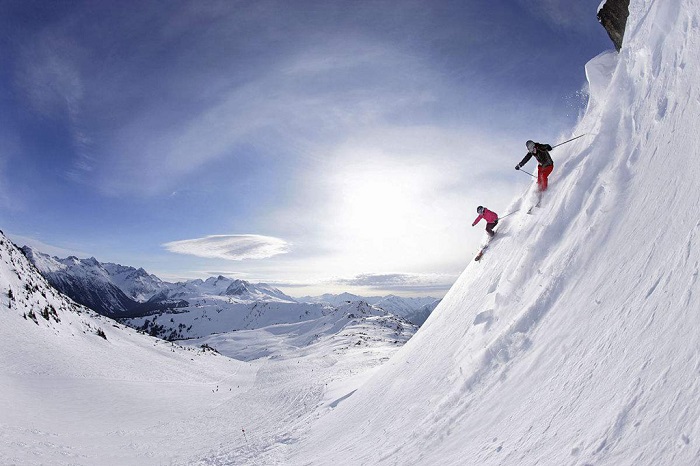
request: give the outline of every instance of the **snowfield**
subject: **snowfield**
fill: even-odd
[[[3,321],[0,331],[0,383],[4,390],[0,402],[0,464],[117,464],[284,464],[288,446],[321,414],[331,412],[416,332],[416,327],[365,303],[349,303],[318,319],[190,340],[187,347],[146,336],[84,308],[55,291],[21,253],[4,235],[0,235],[0,305]],[[220,353],[202,347],[220,347]],[[255,362],[242,362],[232,357],[249,359]]]
[[[700,465],[700,183],[700,61],[700,0],[632,0],[621,54],[602,53],[585,67],[592,94],[586,114],[570,133],[545,142],[553,144],[583,133],[588,135],[551,151],[556,165],[540,207],[526,213],[535,202],[534,186],[513,202],[507,212],[518,211],[498,224],[498,235],[480,262],[471,262],[423,326],[405,345],[391,341],[391,324],[376,334],[361,335],[381,317],[369,309],[364,321],[342,314],[325,323],[346,325],[335,337],[298,320],[246,331],[208,335],[187,348],[148,337],[77,306],[53,291],[13,245],[0,235],[0,386],[0,464],[392,465]],[[281,344],[269,358],[267,344]],[[204,344],[219,348],[221,354],[198,347]],[[225,354],[247,354],[241,362]],[[272,337],[277,331],[289,336],[282,340]]]

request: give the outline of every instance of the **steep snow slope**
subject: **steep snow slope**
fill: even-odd
[[[375,376],[316,425],[305,438],[291,448],[291,464],[415,464],[700,465],[700,290],[697,278],[700,271],[700,132],[700,62],[700,0],[632,0],[624,46],[617,60],[605,53],[587,66],[595,94],[585,117],[572,134],[591,134],[553,151],[555,169],[541,208],[526,216],[532,192],[515,201],[509,210],[522,209],[499,225],[500,233],[481,263],[471,263],[422,328]]]

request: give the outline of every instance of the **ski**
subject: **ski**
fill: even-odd
[[[530,206],[526,213],[528,214],[532,214],[532,212],[533,208],[537,207],[538,209],[541,205],[542,198],[542,194],[540,191],[537,196],[537,202],[533,205]]]
[[[540,203],[538,200],[538,203],[532,206],[528,209],[526,213],[531,215],[534,208],[538,208],[540,207]]]
[[[494,231],[494,235],[488,239],[488,242],[484,245],[482,246],[480,250],[475,257],[474,261],[478,261],[481,259],[485,252],[488,248],[498,232]]]

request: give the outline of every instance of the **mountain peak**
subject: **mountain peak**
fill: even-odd
[[[230,284],[224,293],[225,295],[239,296],[248,291],[249,291],[249,283],[242,280],[236,279]]]

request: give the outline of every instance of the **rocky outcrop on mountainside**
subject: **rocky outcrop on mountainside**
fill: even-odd
[[[629,13],[629,0],[607,0],[601,7],[598,12],[597,16],[600,23],[604,27],[619,53],[622,46],[626,24]]]

